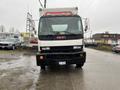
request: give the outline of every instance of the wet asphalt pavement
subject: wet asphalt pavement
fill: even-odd
[[[76,69],[74,65],[66,67],[64,66],[55,67],[51,69],[49,68],[48,67],[46,71],[42,71],[39,69],[41,68],[36,66],[35,55],[24,55],[21,51],[21,54],[13,55],[14,59],[9,61],[1,62],[0,63],[0,90],[120,90],[120,66],[120,54],[116,54],[112,53],[99,51],[90,49],[86,49],[87,55],[87,61],[84,66],[83,69]],[[4,56],[7,57],[9,56]]]

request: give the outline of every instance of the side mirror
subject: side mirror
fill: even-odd
[[[34,30],[35,36],[37,34],[36,30],[35,32]]]
[[[90,27],[89,24],[89,19],[87,18],[83,18],[83,24],[85,33]]]
[[[85,30],[85,33],[88,29],[88,24],[87,26],[86,24],[84,32]]]

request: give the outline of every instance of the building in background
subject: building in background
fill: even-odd
[[[107,32],[105,33],[98,33],[93,35],[93,38],[96,43],[100,44],[104,44],[113,45],[120,44],[120,34],[109,33]]]
[[[97,47],[98,45],[93,38],[85,38],[84,41],[85,47]]]

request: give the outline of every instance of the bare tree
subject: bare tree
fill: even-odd
[[[5,26],[4,25],[0,25],[0,32],[5,32]]]
[[[11,27],[9,30],[10,33],[14,33],[15,31],[14,27]]]

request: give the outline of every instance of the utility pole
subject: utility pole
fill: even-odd
[[[43,9],[44,8],[42,3],[41,0],[39,0],[40,5]]]
[[[44,1],[44,8],[46,8],[47,1],[45,0]]]
[[[47,0],[44,0],[44,7],[43,5],[41,1],[42,0],[39,0],[40,5],[42,8],[46,8],[47,6]]]
[[[35,23],[31,14],[28,12],[27,14],[26,27],[26,32],[29,32],[30,33],[30,37],[31,37],[31,33],[32,35],[35,30]]]
[[[32,16],[28,11],[27,15],[26,26],[26,32],[30,32],[30,30],[31,22],[30,24],[32,17]]]

